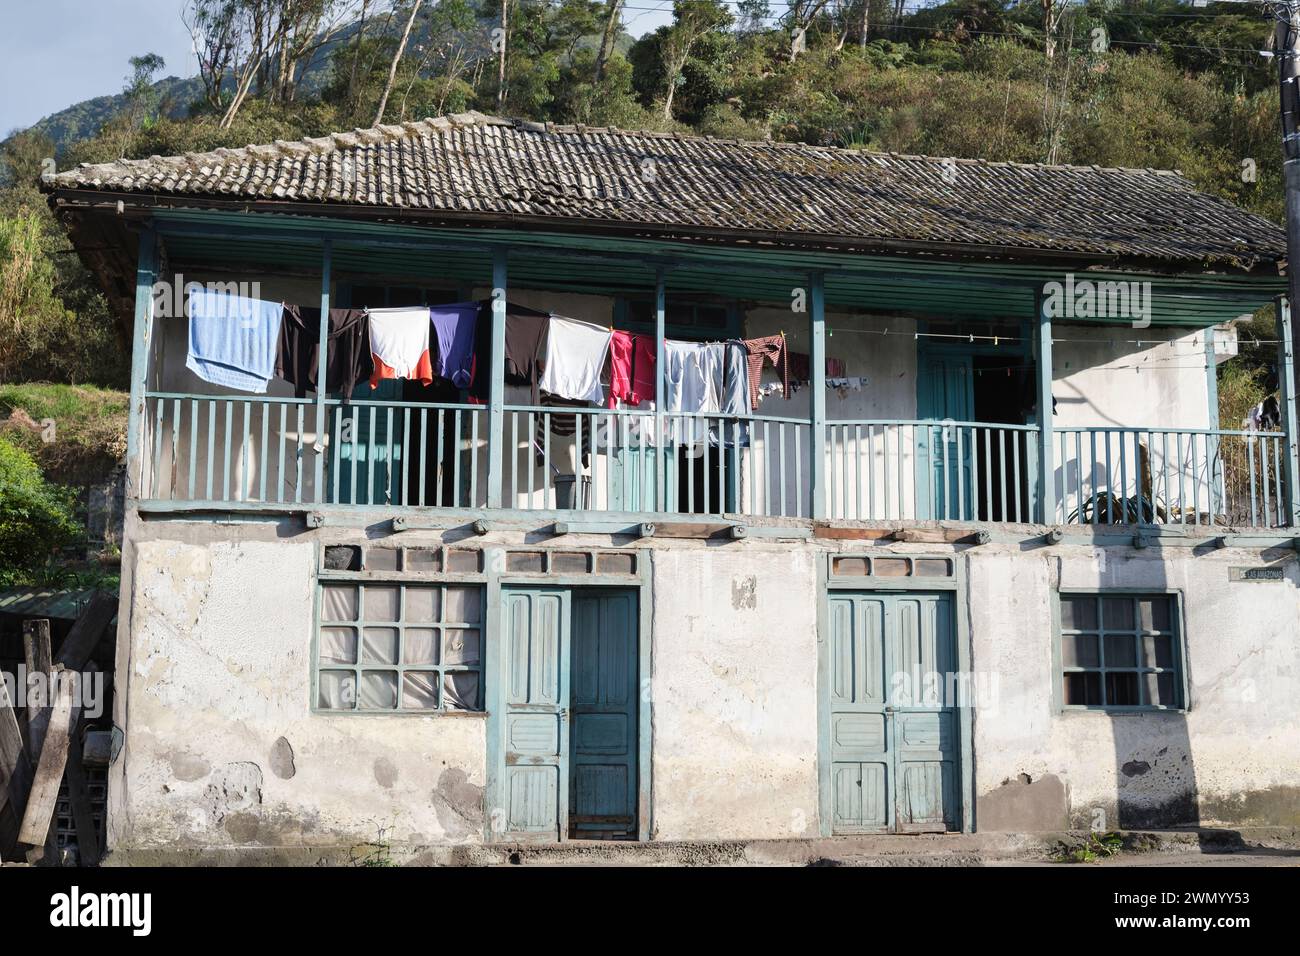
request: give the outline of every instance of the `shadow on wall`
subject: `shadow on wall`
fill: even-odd
[[[1102,666],[1099,689],[1090,681],[1083,689],[1091,704],[1100,689],[1108,711],[1115,763],[1116,794],[1114,808],[1093,808],[1085,825],[1094,830],[1162,828],[1199,825],[1198,787],[1186,713],[1188,686],[1177,597],[1169,591],[1164,561],[1144,561],[1140,594],[1119,591],[1135,578],[1120,566],[1107,576],[1113,589],[1096,596],[1097,648]],[[1175,709],[1124,713],[1118,708],[1163,706]],[[1067,682],[1067,702],[1071,692]]]

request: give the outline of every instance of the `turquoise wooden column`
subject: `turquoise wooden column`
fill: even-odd
[[[153,288],[157,275],[158,251],[156,232],[148,225],[139,235],[130,386],[130,412],[128,417],[127,450],[127,498],[139,500],[142,491],[143,463],[140,447],[140,435],[146,412],[145,396],[149,371],[149,358],[153,335]]]
[[[657,487],[655,495],[656,511],[668,512],[669,453],[670,445],[665,435],[666,317],[666,294],[665,269],[657,266],[655,276],[655,332],[656,354],[655,407],[655,430],[656,458],[655,471]]]
[[[1040,295],[1037,302],[1038,322],[1036,371],[1037,375],[1037,422],[1039,429],[1039,482],[1041,509],[1041,520],[1043,524],[1056,524],[1056,493],[1054,469],[1054,447],[1052,387],[1053,362],[1052,355],[1052,327],[1051,316],[1046,307],[1044,298]]]
[[[504,420],[504,382],[506,303],[508,271],[508,250],[504,247],[493,248],[492,271],[491,347],[489,403],[488,466],[487,508],[502,508],[504,458],[503,450]]]
[[[1300,432],[1297,427],[1297,400],[1295,366],[1292,333],[1292,320],[1289,301],[1285,296],[1278,296],[1275,305],[1278,335],[1279,408],[1285,435],[1286,455],[1284,464],[1289,524],[1292,528],[1300,527],[1300,487],[1296,484],[1300,477],[1300,447],[1298,443]]]
[[[811,297],[810,326],[810,404],[811,450],[810,473],[812,517],[819,520],[828,517],[828,506],[825,483],[827,465],[826,454],[825,369],[826,365],[824,313],[824,274],[817,272],[810,275]]]
[[[1207,427],[1212,431],[1220,428],[1217,374],[1217,365],[1215,351],[1216,336],[1214,326],[1204,329],[1204,353],[1206,364],[1207,408]],[[1217,477],[1212,473],[1209,485],[1212,511],[1217,514],[1222,503],[1222,483],[1223,477],[1221,471]],[[1212,441],[1216,460],[1222,460],[1218,453],[1221,445],[1221,440],[1216,436],[1207,436],[1207,448]]]
[[[318,341],[319,346],[317,375],[316,406],[317,438],[315,444],[315,481],[313,499],[315,503],[324,503],[326,499],[325,492],[324,466],[326,455],[326,437],[328,433],[327,411],[325,403],[328,392],[327,370],[328,348],[328,325],[331,295],[332,267],[332,240],[324,239],[322,250],[322,263]],[[369,449],[367,454],[373,454],[373,449]],[[352,491],[355,501],[356,489]]]
[[[1205,328],[1204,351],[1206,363],[1207,405],[1208,426],[1211,430],[1220,428],[1217,376],[1217,366],[1215,350],[1216,336],[1214,327]]]

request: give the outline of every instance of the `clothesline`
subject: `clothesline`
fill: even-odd
[[[996,346],[1007,343],[1037,342],[1036,337],[974,333],[948,333],[892,330],[887,329],[827,328],[828,338],[836,333],[904,337],[915,339],[928,338],[965,341],[970,343],[989,342]],[[1053,344],[1073,343],[1098,345],[1104,343],[1112,346],[1122,344],[1142,346],[1149,345],[1163,345],[1178,346],[1184,344],[1172,339],[1135,339],[1064,337],[1053,336],[1051,340]],[[1249,344],[1253,346],[1281,344],[1281,340],[1275,339],[1244,338],[1238,337],[1239,344]],[[1190,343],[1193,348],[1203,349],[1203,344],[1197,335]]]
[[[405,379],[429,386],[437,377],[470,394],[469,400],[479,405],[488,399],[484,370],[490,366],[492,300],[429,306],[362,309],[331,309],[327,322],[326,391],[338,391],[347,403],[357,382],[369,380],[372,390],[384,379]],[[657,391],[657,349],[650,337],[506,303],[505,382],[527,385],[562,400],[602,404],[609,386],[610,406],[651,404]],[[190,322],[187,366],[206,381],[264,394],[274,376],[293,385],[299,398],[318,387],[320,312],[310,307],[200,291],[191,293],[187,310]],[[762,368],[768,364],[778,371],[784,396],[789,399],[791,358],[807,363],[807,356],[790,355],[783,332],[778,335],[723,342],[690,342],[665,339],[664,385],[667,410],[749,414],[759,403]]]

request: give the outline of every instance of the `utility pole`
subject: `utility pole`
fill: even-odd
[[[1272,9],[1277,22],[1275,30],[1275,51],[1279,64],[1280,113],[1282,139],[1287,247],[1287,304],[1277,303],[1279,338],[1291,338],[1280,344],[1278,373],[1279,393],[1286,406],[1280,409],[1287,430],[1288,472],[1288,508],[1294,525],[1300,491],[1296,486],[1296,426],[1294,376],[1294,357],[1300,344],[1300,335],[1291,319],[1300,300],[1300,2],[1295,0],[1274,3]]]

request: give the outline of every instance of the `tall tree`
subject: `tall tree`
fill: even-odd
[[[501,0],[500,33],[496,40],[499,47],[498,80],[496,101],[498,112],[502,111],[505,102],[506,88],[507,52],[509,42],[509,6],[510,0]]]
[[[1057,32],[1062,18],[1068,6],[1066,0],[1040,0],[1042,12],[1042,27],[1044,34],[1044,48],[1046,58],[1050,63],[1054,58],[1057,47]]]
[[[719,0],[676,0],[673,7],[674,21],[665,34],[661,48],[666,87],[663,105],[663,115],[666,120],[672,121],[672,107],[676,89],[683,80],[682,71],[696,43],[708,32],[728,26],[732,19],[730,12]]]
[[[113,124],[114,128],[120,130],[118,145],[119,157],[124,157],[133,133],[143,125],[147,125],[155,119],[159,102],[159,96],[153,85],[155,74],[164,68],[165,60],[155,53],[148,53],[128,59],[133,72],[126,77],[123,92],[126,98],[126,108],[120,120],[121,125]]]
[[[612,54],[619,29],[621,25],[620,14],[622,0],[606,0],[606,19],[598,54],[595,71],[595,78],[598,83],[603,79],[608,61]]]
[[[391,62],[387,80],[379,102],[373,125],[377,126],[381,124],[390,94],[394,84],[399,64],[404,54],[418,13],[422,4],[422,0],[416,0],[412,4],[410,14],[404,30]]]

